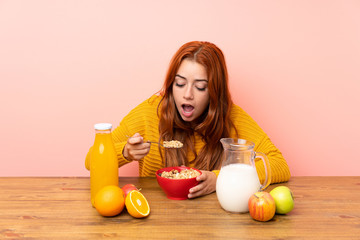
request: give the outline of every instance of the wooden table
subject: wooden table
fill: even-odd
[[[127,239],[330,239],[360,239],[360,177],[294,177],[287,183],[283,184],[271,185],[267,191],[279,185],[286,185],[292,189],[295,199],[295,209],[287,215],[276,215],[270,222],[259,222],[252,220],[249,214],[237,214],[225,212],[220,206],[215,193],[197,199],[180,201],[167,199],[154,178],[127,178],[119,178],[120,186],[128,183],[132,183],[141,188],[151,207],[150,216],[144,219],[136,219],[132,217],[125,211],[116,217],[108,218],[100,216],[90,203],[89,178],[0,178],[0,239],[98,239],[102,238]]]

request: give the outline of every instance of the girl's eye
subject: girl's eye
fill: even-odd
[[[208,85],[202,82],[195,84],[196,89],[200,91],[205,91],[206,90]]]
[[[186,84],[183,84],[175,83],[175,86],[180,87],[182,87]]]

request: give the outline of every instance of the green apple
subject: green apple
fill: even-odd
[[[279,186],[270,191],[270,195],[272,196],[275,201],[276,209],[276,213],[281,214],[285,214],[290,212],[294,207],[294,200],[293,195],[291,191],[288,187],[284,186]]]

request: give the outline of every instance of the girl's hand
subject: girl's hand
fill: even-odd
[[[200,182],[199,183],[199,184],[189,190],[188,198],[193,198],[209,194],[215,191],[216,189],[216,181],[217,177],[215,173],[210,171],[200,171],[203,173],[195,179]]]
[[[145,142],[144,144],[143,139],[143,138],[139,133],[135,133],[132,137],[129,137],[125,146],[123,150],[123,156],[128,160],[135,160],[137,161],[145,157],[149,152],[151,143]]]

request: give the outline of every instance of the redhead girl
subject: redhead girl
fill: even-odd
[[[193,198],[215,192],[217,175],[221,166],[223,148],[220,142],[220,138],[242,138],[255,143],[255,151],[265,153],[269,159],[272,174],[271,183],[288,181],[290,177],[289,168],[281,153],[274,145],[269,138],[252,118],[238,106],[233,104],[228,87],[228,75],[224,55],[218,47],[211,43],[195,41],[184,44],[175,54],[170,63],[163,87],[159,94],[153,95],[135,108],[122,120],[120,124],[112,133],[114,143],[120,167],[132,161],[139,161],[139,173],[140,177],[155,176],[156,171],[164,167],[184,165],[202,170],[202,175],[196,177],[200,184],[190,189],[188,197]],[[165,149],[147,141],[168,141],[177,140],[183,143],[183,148]],[[260,161],[256,161],[257,171],[261,182],[265,177],[264,168]],[[87,169],[89,169],[90,161],[88,152],[85,163]]]

